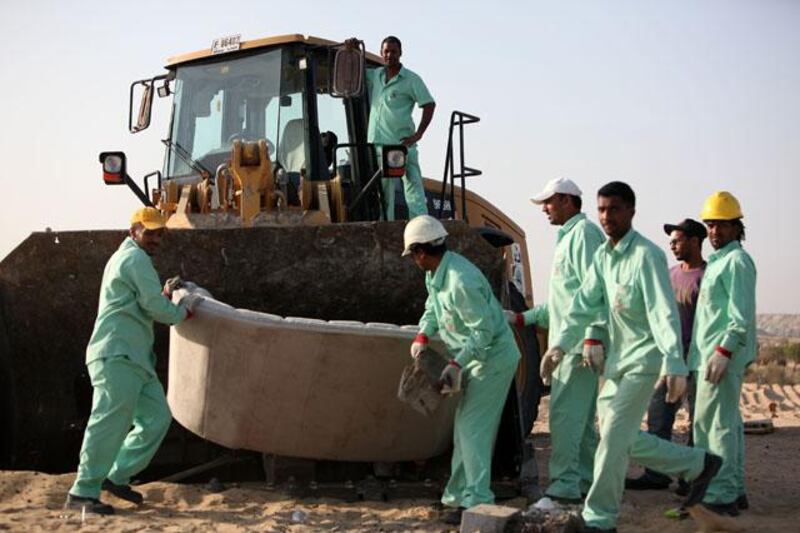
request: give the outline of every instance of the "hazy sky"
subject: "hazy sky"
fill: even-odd
[[[126,187],[104,187],[96,154],[104,150],[124,150],[129,156],[129,173],[136,178],[161,167],[168,108],[160,102],[151,129],[134,136],[127,132],[129,82],[161,73],[167,56],[209,47],[213,38],[240,32],[244,40],[285,33],[303,33],[338,40],[355,34],[377,52],[381,38],[392,33],[404,40],[403,63],[423,77],[437,101],[437,114],[420,147],[423,174],[441,180],[449,112],[458,108],[483,118],[467,135],[467,163],[484,171],[470,186],[521,223],[527,234],[537,301],[544,299],[556,231],[527,199],[552,177],[569,176],[585,190],[585,210],[596,220],[595,190],[614,178],[629,182],[639,196],[635,228],[667,249],[661,224],[698,216],[705,196],[723,188],[738,196],[745,214],[748,248],[758,267],[758,312],[800,312],[800,253],[793,220],[800,197],[800,0],[769,0],[434,2],[371,3],[346,1],[133,2],[34,0],[0,4],[0,101],[5,102],[0,130],[0,175],[6,200],[0,214],[0,258],[6,255],[32,231],[123,228],[138,202]]]

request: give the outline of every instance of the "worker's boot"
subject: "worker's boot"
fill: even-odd
[[[449,525],[460,525],[463,513],[466,509],[463,507],[459,507],[447,513],[442,517],[441,521]]]
[[[719,515],[725,515],[734,517],[739,516],[740,512],[736,500],[732,501],[734,502],[720,504],[702,503],[702,506],[711,511]]]
[[[691,481],[688,497],[683,506],[687,509],[700,503],[705,495],[710,483],[722,466],[722,458],[714,454],[706,453],[704,459],[704,468],[698,477]]]
[[[82,497],[68,494],[64,505],[64,509],[70,509],[79,510],[84,509],[88,512],[100,515],[114,515],[114,509],[111,505],[102,503],[98,498]]]
[[[737,498],[736,503],[739,510],[745,510],[749,509],[749,502],[748,498],[746,494],[742,494]]]
[[[140,506],[143,502],[143,495],[139,492],[134,490],[128,485],[117,485],[107,479],[102,483],[102,489],[112,494],[117,497]]]
[[[671,479],[667,476],[651,472],[646,470],[642,475],[637,478],[625,478],[625,490],[663,490],[668,489],[671,483]]]

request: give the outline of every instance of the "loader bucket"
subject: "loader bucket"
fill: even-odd
[[[33,233],[0,263],[0,467],[61,472],[75,469],[82,435],[91,405],[91,388],[84,365],[85,349],[92,331],[104,265],[128,232],[115,230]],[[377,222],[310,226],[169,230],[153,263],[163,280],[177,274],[208,289],[217,299],[235,307],[287,316],[415,325],[422,313],[425,299],[424,276],[409,259],[401,257],[404,222]],[[500,253],[463,222],[447,222],[450,248],[468,257],[485,273],[499,297],[504,281],[504,263]],[[168,327],[157,326],[155,348],[161,381],[167,383]],[[181,463],[185,442],[170,442],[171,432],[154,463]]]

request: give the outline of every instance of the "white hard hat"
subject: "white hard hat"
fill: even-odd
[[[530,200],[535,204],[541,204],[556,194],[564,194],[581,197],[582,193],[580,189],[572,180],[565,178],[556,178],[548,182],[542,191]]]
[[[442,244],[448,234],[441,222],[437,219],[429,215],[420,215],[409,221],[406,226],[404,232],[404,249],[402,256],[410,255],[413,244],[420,244],[429,243],[435,245]]]

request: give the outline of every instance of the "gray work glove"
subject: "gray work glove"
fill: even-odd
[[[686,376],[668,375],[665,378],[667,389],[665,401],[668,403],[674,404],[682,400],[686,393],[687,389],[687,380]]]
[[[582,365],[590,368],[595,372],[602,375],[604,368],[605,354],[603,345],[600,340],[592,339],[585,339],[582,354]]]
[[[719,384],[723,378],[727,370],[727,368],[730,362],[730,357],[727,356],[716,350],[706,365],[705,380],[715,385]]]
[[[439,379],[441,386],[440,393],[446,395],[455,394],[461,390],[462,372],[460,364],[452,358],[443,370]]]
[[[545,353],[541,361],[540,368],[540,375],[542,380],[545,385],[550,385],[552,373],[564,357],[564,351],[558,346],[549,348]]]
[[[195,314],[197,307],[205,298],[201,295],[197,293],[189,293],[182,297],[178,304],[185,307],[190,313]]]
[[[421,333],[418,333],[410,347],[410,354],[412,358],[416,360],[427,348],[429,340],[427,336]]]
[[[173,292],[178,289],[184,287],[184,282],[180,276],[175,276],[166,280],[163,288],[162,293],[169,298],[171,298]]]

